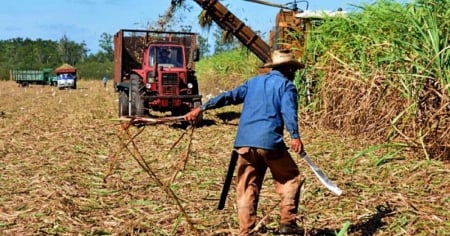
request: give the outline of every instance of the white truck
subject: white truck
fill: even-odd
[[[55,72],[57,76],[56,86],[60,89],[63,89],[67,88],[76,89],[77,87],[77,69],[74,67],[68,64],[63,64],[63,65],[55,69]]]

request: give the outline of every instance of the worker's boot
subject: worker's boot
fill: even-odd
[[[295,223],[285,224],[280,224],[278,230],[278,234],[285,235],[285,236],[304,235],[305,231],[302,229],[294,222]]]

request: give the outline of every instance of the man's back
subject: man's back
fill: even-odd
[[[284,122],[287,122],[288,129],[297,125],[297,92],[293,83],[283,77],[281,73],[277,71],[273,71],[265,75],[258,76],[249,80],[243,85],[246,90],[245,98],[237,135],[235,143],[236,147],[248,146],[269,149],[275,149],[284,148],[283,135]]]

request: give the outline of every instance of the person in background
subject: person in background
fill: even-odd
[[[234,144],[234,148],[238,154],[237,167],[237,180],[236,184],[237,196],[237,204],[240,236],[257,235],[252,230],[256,224],[257,209],[260,193],[267,168],[271,171],[274,180],[275,190],[281,198],[280,209],[281,218],[278,231],[282,234],[301,234],[304,232],[297,226],[296,217],[298,209],[301,180],[299,169],[288,151],[283,139],[283,131],[285,126],[290,135],[290,146],[293,152],[300,153],[303,147],[298,126],[298,114],[297,91],[293,82],[296,71],[304,67],[299,61],[295,59],[290,51],[280,50],[271,54],[272,62],[263,66],[267,68],[272,68],[271,72],[250,79],[234,89],[223,93],[209,100],[200,107],[193,109],[184,116],[185,121],[195,122],[201,113],[207,110],[230,105],[243,104],[240,120]]]
[[[108,80],[106,76],[104,75],[102,79],[103,86],[106,88],[107,84],[107,80]]]

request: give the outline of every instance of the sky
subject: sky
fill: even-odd
[[[170,5],[170,0],[12,0],[1,2],[0,15],[0,41],[19,37],[33,39],[53,40],[57,41],[66,35],[69,40],[79,43],[85,42],[90,53],[98,53],[100,36],[104,32],[113,35],[121,29],[144,29],[147,24],[156,21],[160,15],[164,14]],[[222,4],[228,7],[230,11],[255,31],[267,32],[273,27],[278,8],[268,6],[242,0],[221,0]],[[298,2],[298,7],[302,9],[315,10],[335,10],[340,7],[346,11],[351,11],[355,9],[352,5],[357,5],[374,2],[367,0],[309,0],[307,6],[305,2]],[[192,25],[194,31],[207,38],[213,34],[198,27],[197,17],[202,8],[190,0],[186,0],[192,7],[191,11],[181,10],[179,12],[183,18],[182,25]],[[271,0],[270,2],[278,4],[285,4],[294,0]]]

